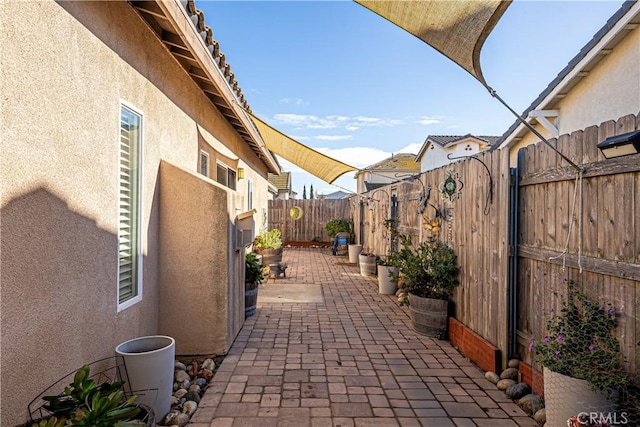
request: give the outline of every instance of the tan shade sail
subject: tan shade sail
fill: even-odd
[[[356,168],[329,157],[304,145],[293,139],[285,135],[251,114],[247,113],[254,123],[268,149],[279,156],[296,165],[313,175],[330,184],[345,173],[357,170]]]
[[[407,31],[425,42],[462,67],[480,81],[483,85],[487,86],[480,67],[480,51],[485,40],[512,1],[496,0],[388,0],[354,0],[358,3]]]

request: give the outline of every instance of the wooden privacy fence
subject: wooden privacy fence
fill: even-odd
[[[327,236],[325,228],[328,221],[335,219],[351,219],[354,206],[349,199],[314,199],[298,200],[291,199],[287,200],[269,200],[268,205],[268,229],[278,228],[281,232],[283,240],[287,242],[329,242],[332,236]],[[302,215],[298,220],[291,216],[291,210],[294,206],[302,211]]]
[[[574,279],[579,288],[590,297],[601,302],[612,302],[619,314],[616,333],[622,346],[629,372],[638,380],[640,357],[638,343],[640,298],[637,294],[640,278],[640,165],[637,156],[606,160],[595,145],[609,137],[638,129],[638,117],[631,115],[559,137],[556,148],[577,164],[586,166],[581,184],[576,179],[577,172],[547,146],[542,144],[526,147],[519,152],[519,203],[517,324],[519,352],[527,362],[535,364],[535,360],[527,350],[531,337],[538,339],[545,336],[545,326],[549,309],[560,309],[560,298],[553,293],[566,294],[563,278]],[[582,207],[580,203],[580,187],[582,187]],[[581,248],[582,258],[577,257]]]
[[[481,153],[477,159],[468,159],[431,171],[423,173],[418,178],[389,185],[363,195],[364,208],[354,210],[354,221],[357,227],[362,223],[363,248],[378,255],[386,255],[389,247],[388,236],[382,222],[391,216],[390,199],[393,194],[397,199],[398,231],[411,237],[415,245],[433,236],[451,244],[458,256],[458,262],[461,267],[460,282],[454,297],[456,318],[506,353],[508,336],[507,331],[507,274],[508,270],[507,255],[509,188],[509,175],[508,152],[497,151],[492,153]],[[442,198],[439,188],[449,172],[458,174],[457,186],[462,188],[459,199],[449,202]],[[447,217],[450,221],[440,221],[440,231],[435,233],[425,227],[436,219],[436,209]],[[430,194],[422,214],[418,213],[421,198],[427,190]],[[371,204],[369,198],[374,200]]]
[[[640,331],[638,286],[640,282],[640,162],[637,155],[606,160],[595,146],[606,138],[639,129],[639,117],[631,115],[561,137],[551,142],[575,163],[586,167],[582,179],[582,198],[576,188],[576,171],[554,151],[542,143],[526,147],[519,153],[519,168],[511,170],[507,150],[498,150],[420,174],[419,179],[391,184],[360,196],[363,204],[355,203],[353,211],[357,237],[367,251],[380,255],[389,253],[389,237],[382,223],[391,216],[391,197],[396,195],[399,232],[412,236],[415,245],[435,234],[425,226],[434,219],[436,208],[448,219],[441,222],[438,238],[451,244],[457,254],[461,268],[460,283],[454,296],[455,318],[501,350],[503,361],[515,350],[527,362],[540,370],[528,349],[531,338],[539,339],[545,336],[546,314],[550,308],[558,309],[566,287],[563,278],[572,278],[587,295],[602,302],[612,302],[619,314],[619,325],[616,331],[621,343],[628,371],[640,382]],[[439,188],[449,173],[457,174],[459,185],[463,185],[459,199],[451,202],[442,199]],[[429,188],[430,194],[424,213],[418,214],[420,198]],[[516,221],[512,238],[517,246],[510,246],[510,216]],[[513,279],[510,287],[510,255],[515,257]],[[582,251],[580,262],[583,272],[579,272],[578,253]],[[566,245],[572,217],[574,224]],[[515,173],[518,179],[517,193],[514,186]],[[578,199],[574,209],[574,194]]]

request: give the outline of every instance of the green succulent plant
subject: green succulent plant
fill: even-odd
[[[64,392],[53,396],[44,396],[43,399],[46,403],[42,406],[53,415],[49,418],[40,421],[35,425],[42,427],[130,427],[146,425],[145,421],[133,419],[142,412],[136,403],[137,396],[126,397],[122,389],[125,381],[105,382],[98,384],[90,376],[90,369],[89,365],[84,365],[76,372],[72,383],[65,387]]]
[[[264,279],[262,271],[262,266],[259,264],[257,255],[254,253],[247,253],[245,261],[245,283],[261,283]]]

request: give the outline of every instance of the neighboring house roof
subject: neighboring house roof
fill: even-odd
[[[366,182],[366,180],[364,184],[365,186],[365,192],[366,190],[368,192],[385,186],[389,184],[387,183],[376,183]]]
[[[292,188],[291,183],[291,177],[290,172],[282,172],[278,175],[270,173],[268,175],[268,181],[275,186],[276,189],[280,191],[280,190],[287,191],[291,191]]]
[[[347,192],[340,190],[335,192],[334,192],[323,196],[324,199],[342,199],[350,196],[354,194],[352,193]]]
[[[426,139],[415,158],[415,162],[419,162],[428,147],[429,143],[434,143],[444,148],[457,145],[457,143],[470,138],[475,139],[482,143],[484,143],[491,147],[498,139],[498,136],[477,136],[470,134],[464,135],[429,135]]]
[[[581,80],[588,75],[589,71],[594,68],[596,64],[606,56],[605,54],[622,40],[624,36],[633,30],[640,20],[640,2],[634,1],[625,1],[620,8],[566,66],[521,115],[525,119],[533,110],[544,109],[553,109],[561,99],[565,97],[567,92]],[[491,151],[510,145],[515,137],[528,131],[517,118],[514,122],[492,147]]]
[[[394,154],[390,157],[367,167],[357,172],[356,176],[360,173],[366,171],[388,172],[401,171],[405,171],[409,172],[414,171],[419,172],[420,168],[420,164],[415,162],[415,155],[411,153],[397,153],[399,154]]]
[[[132,1],[131,4],[172,55],[241,137],[256,154],[271,172],[279,173],[279,166],[273,155],[264,145],[262,139],[245,111],[251,110],[231,70],[219,48],[219,43],[213,39],[212,29],[206,25],[203,12],[197,9],[193,0],[168,2]]]

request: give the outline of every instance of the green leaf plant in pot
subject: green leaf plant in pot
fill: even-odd
[[[393,255],[399,234],[397,231],[398,219],[396,218],[389,218],[382,223],[388,232],[389,236],[388,254],[378,257],[377,262],[377,269],[379,289],[379,294],[392,295],[396,293],[398,285],[398,267],[393,263],[394,258]]]
[[[245,318],[252,316],[256,313],[257,300],[259,284],[264,280],[263,273],[263,266],[259,263],[258,258],[255,253],[250,253],[245,254]]]
[[[442,339],[446,338],[448,314],[448,305],[454,290],[458,283],[459,266],[457,264],[457,257],[453,249],[433,236],[413,248],[411,237],[399,234],[401,248],[389,256],[390,262],[399,268],[399,288],[407,293],[413,329],[421,334]]]
[[[44,403],[42,409],[51,415],[28,425],[42,427],[65,427],[69,426],[86,427],[126,427],[155,425],[155,419],[151,409],[137,404],[135,395],[126,397],[123,390],[124,381],[106,381],[99,384],[90,376],[90,365],[83,365],[75,374],[72,383],[65,387],[61,394],[42,396]]]

